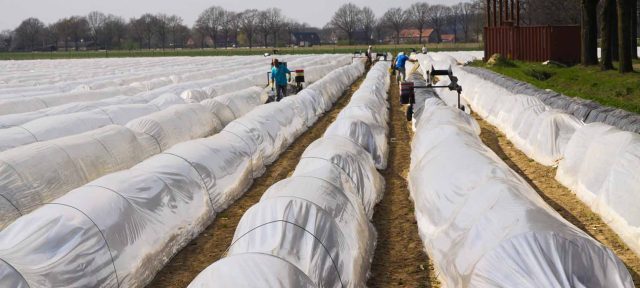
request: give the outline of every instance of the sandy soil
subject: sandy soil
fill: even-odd
[[[348,103],[352,95],[358,88],[364,78],[360,78],[351,86],[329,112],[319,119],[314,126],[302,135],[280,156],[278,160],[268,167],[264,175],[255,180],[251,188],[246,192],[244,196],[219,215],[209,227],[180,252],[158,273],[156,277],[148,287],[185,287],[204,269],[224,256],[224,253],[231,243],[236,228],[242,216],[248,209],[259,201],[265,191],[275,183],[288,177],[296,167],[304,150],[314,141],[321,137],[327,128],[335,119],[337,115]]]
[[[612,250],[624,262],[632,276],[636,287],[640,287],[640,258],[627,247],[611,228],[606,225],[598,215],[591,211],[589,207],[582,203],[571,191],[555,180],[556,168],[548,167],[542,165],[529,158],[519,150],[495,127],[481,119],[478,115],[474,115],[482,129],[481,139],[488,146],[514,170],[522,176],[538,193],[545,201],[566,219]]]
[[[411,149],[410,145],[413,134],[410,127],[410,122],[406,121],[405,110],[399,103],[398,87],[396,82],[392,81],[389,100],[391,104],[390,143],[389,166],[382,174],[387,182],[384,197],[376,207],[373,222],[378,233],[377,245],[371,271],[371,277],[368,282],[368,287],[440,287],[439,283],[436,279],[433,267],[424,251],[418,232],[414,211],[414,206],[409,197],[407,179],[409,170]]]

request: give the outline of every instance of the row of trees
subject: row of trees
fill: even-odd
[[[73,16],[61,19],[48,25],[36,18],[27,18],[15,29],[0,32],[0,50],[19,50],[26,51],[56,49],[77,50],[86,48],[95,49],[169,48],[184,47],[226,47],[241,44],[252,47],[257,43],[264,47],[291,44],[290,33],[298,31],[317,32],[324,42],[334,43],[343,39],[354,44],[354,34],[358,33],[357,42],[378,43],[391,39],[399,41],[400,30],[407,28],[415,28],[421,31],[427,28],[433,28],[438,40],[444,32],[456,34],[465,41],[479,40],[483,24],[481,0],[474,0],[474,3],[462,3],[451,6],[431,5],[424,3],[417,3],[405,10],[398,8],[391,9],[379,17],[368,7],[358,7],[353,4],[346,4],[339,8],[328,24],[322,28],[315,28],[285,16],[280,9],[274,8],[263,10],[250,9],[239,12],[230,11],[218,6],[210,7],[201,13],[192,27],[185,25],[182,18],[176,15],[158,14],[146,14],[126,20],[118,16],[95,11],[83,16]]]
[[[133,18],[126,22],[123,18],[113,15],[106,15],[100,12],[94,11],[85,16],[75,16],[61,19],[56,22],[46,26],[43,22],[36,18],[29,18],[25,20],[13,31],[3,31],[0,35],[0,48],[29,51],[47,49],[53,47],[67,50],[72,49],[77,51],[82,47],[93,47],[106,49],[123,48],[137,42],[139,47],[151,48],[153,44],[163,48],[176,43],[184,44],[190,35],[190,29],[182,23],[184,21],[179,16],[162,14],[145,14],[138,18]]]
[[[581,61],[583,65],[596,65],[600,64],[601,70],[613,70],[613,60],[619,61],[618,70],[622,73],[633,72],[633,59],[638,59],[637,47],[638,27],[638,0],[581,0],[581,10],[583,16],[581,20],[582,34],[582,57]],[[600,44],[602,52],[600,63],[598,60],[597,50],[598,46],[598,34],[600,34]]]
[[[145,14],[127,21],[120,17],[95,11],[85,16],[77,16],[61,19],[47,26],[37,18],[27,18],[14,30],[0,31],[0,50],[18,50],[29,51],[55,48],[67,50],[78,50],[83,47],[90,47],[95,49],[168,48],[185,47],[190,44],[195,47],[217,47],[220,42],[225,46],[236,45],[240,35],[247,41],[248,46],[252,47],[256,37],[261,37],[263,46],[271,44],[277,46],[280,32],[291,32],[306,28],[308,25],[286,18],[279,9],[273,8],[261,11],[254,9],[247,10],[239,13],[226,10],[215,5],[202,12],[191,29],[185,25],[182,18],[176,15],[158,14]]]
[[[430,5],[425,2],[414,3],[406,9],[398,8],[391,8],[378,18],[369,7],[359,7],[350,3],[341,6],[333,16],[327,27],[338,29],[347,39],[349,43],[353,43],[353,34],[361,30],[370,40],[383,41],[385,32],[392,32],[394,41],[399,44],[401,36],[400,34],[404,29],[411,28],[417,29],[419,33],[418,43],[423,43],[428,39],[422,39],[423,31],[428,28],[432,28],[438,42],[444,32],[460,36],[465,41],[471,41],[478,38],[484,25],[483,18],[484,12],[479,0],[472,2],[463,2],[451,6],[439,5]]]

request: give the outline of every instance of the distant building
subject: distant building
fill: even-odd
[[[441,42],[446,43],[456,43],[456,36],[453,34],[444,34],[442,35],[441,36]]]
[[[417,29],[405,29],[400,32],[400,43],[419,43],[420,39],[420,31]],[[434,32],[434,29],[428,28],[422,30],[422,43],[438,43],[437,38]],[[393,37],[395,38],[395,34]]]
[[[321,40],[319,35],[315,32],[291,32],[292,42],[301,47],[310,47],[315,45],[319,45],[321,44]]]

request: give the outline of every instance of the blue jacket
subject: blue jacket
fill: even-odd
[[[397,57],[396,64],[396,68],[402,69],[400,68],[405,68],[405,63],[406,65],[407,60],[409,60],[409,57],[405,55],[400,55]]]
[[[280,65],[278,68],[274,67],[272,68],[271,75],[271,80],[275,80],[275,84],[278,85],[282,86],[287,85],[288,81],[286,75],[290,73],[291,73],[291,71],[283,65]]]

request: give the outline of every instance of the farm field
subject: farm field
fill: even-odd
[[[293,54],[276,56],[292,70],[304,69],[304,89],[273,103],[267,76],[273,56],[261,56],[266,50],[249,51],[245,56],[178,57],[204,54],[148,55],[122,55],[151,57],[99,59],[90,53],[71,56],[84,59],[0,61],[0,284],[10,287],[213,287],[248,287],[271,286],[298,287],[577,287],[640,287],[640,211],[636,207],[640,197],[640,137],[635,129],[640,125],[640,118],[514,82],[487,70],[464,65],[483,56],[471,46],[431,47],[434,52],[411,55],[408,79],[419,86],[452,84],[448,77],[428,78],[431,67],[452,70],[463,90],[461,95],[447,89],[416,89],[411,107],[401,101],[400,87],[385,60],[368,65],[363,58],[353,58],[354,47],[299,49]],[[456,108],[459,95],[464,110]]]
[[[80,51],[30,52],[0,52],[0,60],[26,60],[49,59],[68,59],[101,58],[144,57],[178,57],[182,56],[187,57],[212,56],[237,56],[264,55],[264,53],[273,53],[274,49],[280,54],[288,55],[303,54],[333,54],[338,53],[347,54],[351,54],[357,51],[367,51],[368,45],[321,45],[312,47],[299,47],[293,48],[289,47],[269,48],[239,48],[175,49],[136,50]],[[425,45],[431,51],[445,51],[478,50],[482,49],[482,43],[437,43]],[[385,44],[383,45],[373,45],[377,51],[391,52],[395,54],[401,50],[409,51],[412,49],[420,50],[423,45],[415,44],[407,44],[393,45]]]

